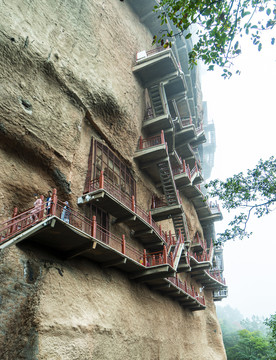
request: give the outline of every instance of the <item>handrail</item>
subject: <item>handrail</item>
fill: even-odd
[[[56,189],[54,189],[50,211],[48,214],[45,201],[38,207],[31,208],[17,215],[17,210],[15,211],[16,215],[0,224],[0,244],[19,234],[48,217],[55,216],[74,227],[84,232],[115,250],[129,257],[133,260],[142,265],[148,267],[164,264],[173,265],[173,256],[167,257],[167,248],[164,244],[163,252],[149,253],[147,254],[145,249],[142,251],[135,248],[127,242],[124,235],[120,238],[101,226],[96,221],[96,216],[93,216],[92,220],[86,217],[77,211],[73,210],[66,202],[61,201],[57,199]],[[194,290],[193,285],[190,289],[187,285],[187,282],[183,283],[179,280],[174,278],[168,277],[168,280],[204,305],[204,297],[200,297]],[[33,221],[28,221],[31,216],[36,217]]]
[[[151,147],[163,144],[165,144],[164,131],[162,130],[160,135],[158,135],[144,139],[140,135],[138,146],[138,150],[146,149]]]
[[[217,281],[225,285],[226,285],[226,283],[225,279],[221,276],[220,271],[216,270],[211,270],[213,271],[207,270],[206,270],[209,275]]]
[[[168,48],[170,47],[164,48],[163,46],[159,46],[159,47],[146,51],[143,51],[143,53],[146,55],[141,58],[142,59],[143,59],[156,54],[164,51],[164,52],[170,49]],[[139,61],[137,54],[142,53],[142,51],[141,52],[137,52],[136,54],[136,62]]]
[[[191,117],[188,119],[182,119],[181,121],[182,127],[189,126],[187,125],[192,125],[193,123],[192,122],[192,118]]]
[[[100,189],[104,189],[108,191],[114,197],[121,202],[130,210],[134,212],[150,225],[160,236],[166,243],[166,238],[165,234],[151,217],[151,213],[148,213],[136,204],[135,197],[125,194],[115,185],[108,180],[104,175],[102,170],[99,179],[95,179],[91,181],[89,191],[92,192]]]
[[[184,282],[183,282],[177,278],[172,277],[168,277],[168,280],[182,290],[200,303],[205,306],[205,300],[204,296],[200,296],[194,291],[194,287],[192,286],[188,286],[186,279]]]

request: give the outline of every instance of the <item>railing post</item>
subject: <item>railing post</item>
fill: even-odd
[[[153,194],[152,196],[151,209],[155,209],[155,198]]]
[[[182,162],[183,170],[183,172],[186,173],[186,164],[184,159]]]
[[[152,218],[151,211],[149,211],[149,224],[152,225]]]
[[[18,212],[18,208],[16,207],[15,206],[13,212],[12,216],[12,220],[11,222],[12,226],[10,228],[10,233],[11,235],[14,231],[15,233],[16,228],[15,224],[14,226],[15,220],[13,219],[17,216]]]
[[[159,254],[159,258],[158,265],[162,264],[162,256],[163,255]]]
[[[41,207],[41,209],[38,215],[39,220],[41,220],[43,218],[44,214],[44,208],[45,204],[44,201],[44,197],[42,194],[40,197],[42,202]]]
[[[133,212],[137,212],[135,210],[135,198],[133,194],[132,196],[131,200],[132,198],[131,205],[131,209]]]
[[[169,235],[170,243],[172,246],[172,237],[171,230],[169,230]]]
[[[195,296],[194,285],[193,287],[192,285],[192,294],[194,298]]]
[[[126,246],[125,239],[125,235],[122,235],[122,253],[125,254]]]
[[[102,189],[104,188],[104,172],[105,171],[101,170],[99,182],[99,188]]]
[[[163,262],[164,264],[168,263],[167,254],[167,249],[165,245],[163,247]]]
[[[52,197],[52,201],[50,209],[50,215],[56,215],[57,203],[58,198],[57,197],[57,191],[54,187]]]
[[[165,232],[165,238],[167,244],[168,242],[168,235],[166,230]],[[170,242],[169,244],[171,245]]]
[[[92,219],[92,237],[95,238],[96,238],[96,231],[97,225],[96,220],[96,216],[93,216]]]
[[[171,251],[170,255],[171,265],[173,266],[174,265],[173,260],[173,255]]]
[[[146,249],[144,249],[143,254],[143,262],[144,266],[147,266],[147,262]]]
[[[191,181],[191,174],[189,164],[187,164],[187,169],[189,178]]]
[[[161,130],[161,144],[165,144],[165,141],[164,132],[165,131]]]
[[[152,265],[154,266],[156,264],[155,261],[155,255],[152,255]]]
[[[180,242],[182,242],[181,235],[181,229],[179,229],[178,232],[178,236],[180,240]]]
[[[159,228],[159,234],[162,235],[162,228],[160,223]]]
[[[143,149],[143,140],[141,135],[139,138],[139,149]]]

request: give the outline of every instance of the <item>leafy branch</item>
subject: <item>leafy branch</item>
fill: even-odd
[[[204,186],[207,188],[210,197],[217,197],[222,203],[222,207],[229,211],[236,209],[242,209],[246,210],[234,216],[233,220],[228,224],[228,228],[222,233],[220,233],[217,242],[220,245],[231,239],[248,237],[252,234],[247,232],[246,228],[252,214],[256,215],[259,218],[269,213],[273,210],[273,206],[276,202],[276,159],[271,156],[268,160],[264,161],[261,159],[255,168],[251,170],[247,170],[247,174],[239,173],[223,181],[217,179],[209,182],[210,183]]]
[[[233,63],[233,59],[241,54],[241,50],[239,38],[244,35],[249,35],[253,44],[258,46],[260,52],[262,48],[261,37],[261,32],[265,30],[271,30],[275,26],[276,20],[276,0],[270,0],[181,0],[162,0],[153,8],[160,20],[161,28],[160,33],[153,36],[153,44],[158,43],[165,47],[172,46],[172,39],[179,36],[185,36],[186,41],[195,34],[196,41],[192,49],[189,53],[189,63],[191,67],[197,64],[198,60],[202,60],[208,67],[208,70],[213,70],[216,65],[223,69],[222,77],[229,78],[232,74],[229,69]],[[260,20],[260,14],[265,14],[265,18]],[[167,25],[169,20],[172,25],[173,30]],[[275,38],[271,38],[271,44],[275,44]]]

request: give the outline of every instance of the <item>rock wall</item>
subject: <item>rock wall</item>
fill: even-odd
[[[16,205],[22,211],[33,205],[33,193],[46,194],[48,189],[56,187],[61,198],[69,200],[71,205],[77,209],[76,200],[83,190],[87,167],[91,136],[100,138],[124,157],[135,174],[140,200],[147,209],[153,185],[149,179],[139,171],[133,160],[133,156],[141,130],[141,123],[144,112],[144,90],[131,71],[136,51],[151,47],[152,36],[140,22],[127,3],[116,0],[51,0],[47,1],[29,0],[1,1],[0,47],[1,55],[0,69],[1,77],[0,100],[0,222],[7,219]],[[103,269],[98,265],[79,258],[69,261],[61,261],[52,254],[29,243],[25,242],[0,252],[0,275],[2,285],[0,291],[1,316],[0,331],[0,354],[1,359],[157,359],[226,359],[211,293],[205,292],[207,307],[206,311],[194,312],[181,308],[179,304],[149,289],[144,285],[129,280],[125,274],[113,269]],[[184,205],[188,215],[191,233],[200,230],[200,225],[190,203],[184,199]],[[173,225],[168,222],[167,230]]]

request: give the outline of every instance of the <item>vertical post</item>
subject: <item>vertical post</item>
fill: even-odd
[[[191,176],[189,164],[187,164],[187,169],[189,178],[191,181]]]
[[[165,232],[165,239],[168,244],[168,235],[166,230]]]
[[[171,230],[169,230],[169,235],[170,243],[172,246],[172,237]]]
[[[139,149],[143,149],[143,140],[141,135],[139,138]]]
[[[151,211],[149,211],[149,224],[152,225],[152,218]]]
[[[156,265],[155,264],[155,255],[152,255],[152,266]]]
[[[183,160],[182,164],[183,168],[183,172],[186,173],[186,167],[185,160]]]
[[[132,198],[131,205],[131,209],[134,213],[135,211],[135,198],[133,194],[132,196],[131,200]]]
[[[57,191],[58,190],[54,189],[53,190],[52,200],[50,210],[50,215],[56,215],[57,203],[58,198],[57,197]]]
[[[164,132],[165,131],[161,130],[161,144],[165,144],[165,141]]]
[[[143,262],[144,266],[147,266],[147,262],[146,249],[144,249],[143,254]]]
[[[162,228],[160,223],[159,228],[159,234],[162,235]]]
[[[194,285],[193,287],[192,285],[192,296],[195,297]]]
[[[181,235],[181,229],[178,230],[178,235],[180,239],[180,244],[182,242]]]
[[[155,209],[155,198],[153,194],[152,197],[151,209]]]
[[[102,189],[104,188],[104,172],[105,171],[101,170],[99,182],[99,188]]]
[[[96,216],[93,216],[92,219],[92,237],[95,238],[96,238],[96,226],[97,228],[96,220]]]
[[[44,201],[44,197],[42,194],[40,197],[42,202],[41,206],[41,210],[39,212],[38,217],[40,221],[43,217],[44,215],[44,209],[45,205]]]
[[[16,225],[14,225],[15,222],[14,218],[17,216],[18,212],[18,208],[16,207],[15,206],[13,211],[12,218],[12,219],[11,223],[12,225],[10,229],[10,233],[11,235],[14,231],[15,233],[16,227]]]
[[[126,246],[125,239],[125,235],[122,235],[122,253],[125,254]]]
[[[167,249],[165,245],[163,247],[163,262],[164,264],[168,263],[167,254]]]
[[[171,260],[171,264],[173,267],[173,255],[171,251],[170,256]]]

